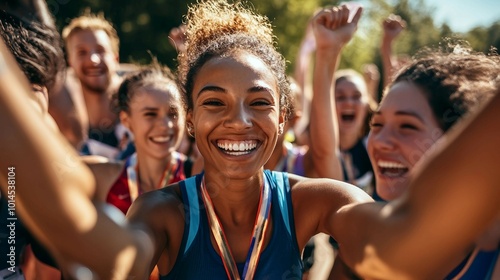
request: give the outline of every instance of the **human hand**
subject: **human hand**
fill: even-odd
[[[380,77],[380,73],[378,68],[375,64],[371,63],[369,64],[364,64],[362,68],[362,73],[364,78],[367,83],[371,81],[379,81]]]
[[[186,48],[186,38],[185,34],[186,28],[184,24],[182,24],[178,27],[175,27],[171,29],[168,38],[169,36],[169,41],[172,45],[177,51],[178,53],[182,53],[185,52]]]
[[[406,28],[406,23],[401,17],[397,15],[392,14],[384,20],[382,25],[384,34],[384,40],[392,41],[393,40]]]
[[[318,12],[313,19],[313,29],[316,40],[317,50],[339,49],[351,40],[352,37],[357,28],[357,25],[362,13],[362,7],[359,7],[351,21],[349,23],[349,13],[355,11],[344,5],[339,7],[327,8]]]

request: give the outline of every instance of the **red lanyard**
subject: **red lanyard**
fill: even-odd
[[[264,241],[265,232],[268,224],[271,204],[271,193],[269,184],[264,174],[264,183],[262,187],[259,204],[259,209],[255,220],[254,231],[247,256],[243,273],[241,278],[240,278],[236,264],[231,252],[228,242],[220,222],[214,210],[212,201],[206,189],[204,178],[202,179],[201,190],[203,201],[207,210],[207,213],[211,230],[219,249],[224,266],[229,279],[234,280],[245,279],[243,280],[253,279]]]

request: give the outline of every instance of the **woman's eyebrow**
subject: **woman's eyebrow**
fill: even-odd
[[[204,86],[197,94],[197,98],[198,97],[205,92],[210,91],[214,92],[218,92],[225,93],[226,91],[226,90],[218,86],[210,85],[206,85],[208,86]]]
[[[423,118],[417,113],[413,111],[404,110],[400,110],[395,112],[395,115],[402,116],[408,116],[413,117],[418,119],[419,121],[424,122]],[[373,112],[373,115],[383,115],[383,114],[378,108],[377,110]]]
[[[142,110],[140,111],[149,111],[158,110],[158,108],[156,107],[144,107],[140,109]]]
[[[409,110],[399,110],[401,111],[396,111],[395,114],[396,115],[410,116],[418,119],[422,122],[424,122],[423,118],[417,113],[413,111]]]
[[[250,88],[249,88],[248,92],[250,93],[261,92],[267,92],[271,94],[272,94],[276,93],[270,88],[266,86],[262,86],[258,85],[259,86],[254,86]]]

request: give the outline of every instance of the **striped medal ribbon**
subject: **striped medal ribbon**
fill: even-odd
[[[132,203],[137,198],[139,194],[138,177],[138,165],[137,154],[135,153],[130,156],[126,163],[127,177],[130,196]],[[177,156],[174,152],[172,155],[172,160],[171,169],[167,166],[164,172],[162,179],[156,189],[158,189],[166,186],[171,179],[172,175],[178,167],[177,166]]]
[[[207,210],[207,213],[211,230],[219,249],[226,272],[230,280],[253,279],[260,256],[266,230],[269,220],[269,216],[271,204],[271,194],[270,187],[265,175],[264,176],[264,183],[262,187],[261,192],[258,211],[255,222],[253,235],[251,239],[250,246],[247,256],[243,273],[241,278],[239,275],[238,270],[222,226],[214,210],[212,201],[206,189],[204,177],[201,186],[201,190],[203,201]]]

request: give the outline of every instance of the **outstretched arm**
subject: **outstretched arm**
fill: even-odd
[[[500,135],[498,112],[500,108],[500,94],[497,94],[490,103],[474,118],[469,119],[467,123],[448,133],[431,156],[424,160],[407,193],[402,197],[384,206],[376,204],[365,204],[343,209],[341,213],[344,227],[340,240],[340,252],[347,264],[364,277],[370,278],[389,277],[400,279],[428,279],[440,277],[447,272],[442,269],[453,267],[452,260],[456,261],[454,257],[465,252],[474,241],[493,221],[499,212],[500,178],[498,171],[500,164],[500,150],[498,146]]]
[[[349,42],[357,28],[357,24],[361,16],[362,8],[358,9],[352,21],[348,22],[350,10],[345,6],[321,10],[313,19],[313,29],[316,40],[316,61],[314,67],[313,90],[313,94],[310,117],[310,131],[311,143],[309,152],[312,153],[312,161],[318,177],[338,179],[342,179],[342,170],[338,156],[339,146],[339,138],[338,125],[333,88],[334,73],[338,65],[340,54],[343,47]]]
[[[135,261],[151,254],[150,242],[142,237],[143,233],[125,228],[112,221],[102,210],[92,204],[90,198],[95,191],[94,180],[90,172],[78,158],[78,156],[61,135],[48,128],[40,114],[31,103],[29,96],[31,92],[26,81],[4,43],[0,40],[0,130],[3,134],[0,138],[0,173],[2,194],[15,205],[15,210],[21,217],[30,230],[48,247],[64,268],[71,271],[71,263],[89,267],[101,279],[121,279],[133,271],[138,271],[142,274],[147,265]]]

